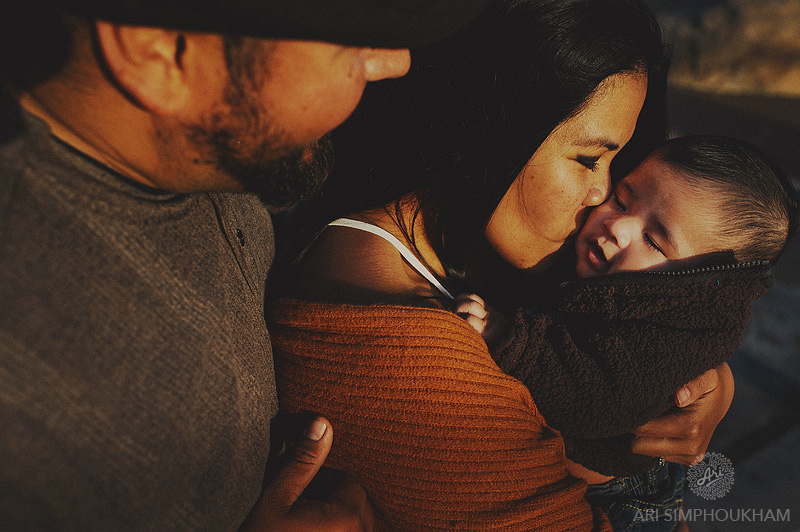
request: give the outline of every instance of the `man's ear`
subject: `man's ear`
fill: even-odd
[[[179,32],[158,28],[119,25],[103,21],[95,21],[98,45],[104,57],[113,80],[136,104],[157,115],[170,115],[181,112],[190,102],[191,92],[183,64],[183,56],[185,52],[185,36]]]

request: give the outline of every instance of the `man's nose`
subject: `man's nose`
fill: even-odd
[[[364,72],[366,81],[377,81],[382,79],[402,77],[407,73],[410,67],[410,53],[408,49],[377,49],[368,49],[365,51]]]

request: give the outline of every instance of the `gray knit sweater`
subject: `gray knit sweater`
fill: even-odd
[[[270,344],[263,316],[264,282],[275,251],[270,216],[255,198],[244,195],[212,194],[181,195],[144,188],[116,174],[51,137],[43,123],[27,115],[25,132],[0,147],[0,450],[0,530],[160,530],[236,530],[259,494],[269,450],[269,426],[277,407]]]

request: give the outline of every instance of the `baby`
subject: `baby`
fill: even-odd
[[[530,308],[518,311],[513,323],[484,304],[482,298],[470,293],[455,298],[455,310],[484,337],[501,369],[526,384],[546,421],[564,434],[568,458],[607,477],[640,474],[654,466],[653,459],[630,452],[630,431],[670,409],[674,391],[693,378],[729,358],[741,341],[753,300],[761,296],[770,280],[769,264],[775,262],[796,230],[798,219],[798,197],[790,182],[747,143],[724,137],[700,136],[670,139],[616,185],[610,197],[591,212],[575,242],[577,280],[564,283],[553,298],[535,302]],[[662,509],[681,502],[682,470],[676,467],[670,472],[662,462],[660,475],[640,475],[638,479],[655,481],[651,495]],[[592,487],[586,497],[612,515],[601,500],[592,500]],[[664,492],[665,477],[671,477],[673,490]],[[608,340],[607,330],[614,331],[614,339]]]
[[[689,136],[670,140],[648,157],[615,187],[610,197],[590,214],[576,240],[577,276],[583,278],[628,271],[669,271],[712,262],[726,256],[738,263],[765,261],[775,262],[796,230],[797,220],[797,195],[789,181],[748,144],[734,139],[712,136]],[[489,307],[476,294],[463,294],[455,298],[455,310],[493,346],[507,330],[508,320]]]

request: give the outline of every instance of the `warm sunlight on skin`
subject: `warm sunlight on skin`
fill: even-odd
[[[568,237],[576,233],[588,213],[588,208],[603,203],[610,189],[610,164],[615,155],[631,138],[646,95],[647,79],[644,75],[618,74],[605,80],[583,110],[556,128],[534,154],[523,171],[512,184],[500,202],[486,227],[486,238],[499,255],[517,269],[529,269],[560,248]]]
[[[410,55],[407,49],[387,49],[357,48],[316,41],[288,41],[275,41],[270,54],[268,80],[262,90],[264,106],[272,112],[272,118],[283,131],[289,132],[293,144],[302,145],[319,138],[343,122],[357,106],[367,82],[388,78],[400,77],[406,74],[410,66]]]
[[[402,76],[410,69],[410,50],[354,47],[315,41],[252,39],[263,46],[258,81],[231,95],[233,85],[227,66],[222,36],[124,25],[98,21],[93,32],[88,23],[81,29],[85,38],[76,42],[75,63],[68,76],[56,76],[19,97],[24,108],[45,121],[57,137],[114,170],[149,187],[180,192],[214,190],[241,191],[239,179],[220,170],[215,153],[207,146],[198,147],[189,138],[233,138],[231,148],[267,163],[305,148],[342,123],[353,112],[368,82]],[[80,73],[81,87],[75,87],[74,72]],[[92,47],[88,35],[95,32],[98,42]]]
[[[717,192],[712,189],[699,189],[691,187],[675,170],[655,156],[651,156],[617,185],[609,198],[591,212],[576,241],[577,259],[577,273],[581,278],[617,272],[650,269],[669,269],[672,261],[723,250],[716,228],[721,226],[724,211]]]

